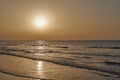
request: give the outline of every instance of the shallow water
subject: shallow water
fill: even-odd
[[[119,79],[120,77],[120,41],[0,41],[0,54],[2,55],[6,55],[11,56],[24,58],[29,59],[34,61],[35,60],[41,60],[58,64],[62,65],[67,66],[78,68],[81,68],[94,71],[100,72],[105,76],[104,74],[110,74],[108,76],[115,78],[115,77]],[[100,75],[102,74],[96,73],[94,73]],[[115,80],[117,80],[116,78]]]

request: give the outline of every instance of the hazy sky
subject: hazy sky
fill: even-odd
[[[102,39],[120,39],[120,0],[0,0],[0,39],[54,39],[75,39],[86,40]],[[47,23],[44,29],[38,28],[33,24],[36,17],[37,18],[39,17],[44,17],[47,21]]]

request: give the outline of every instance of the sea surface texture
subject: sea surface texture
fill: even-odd
[[[41,40],[37,41],[23,40],[19,41],[17,40],[11,41],[13,40],[1,40],[0,43],[0,56],[4,56],[2,55],[15,57],[20,58],[22,58],[34,61],[43,61],[60,65],[67,66],[79,69],[84,69],[89,70],[94,74],[95,74],[102,76],[111,78],[108,80],[119,80],[120,78],[120,41],[118,40],[80,40],[71,40],[73,41],[68,40],[64,41],[60,40]],[[0,68],[0,73],[8,74],[21,77],[28,77],[21,74],[22,75],[17,75],[17,72],[12,72],[1,67]],[[29,78],[33,78],[35,77],[31,77]],[[76,80],[78,79],[73,79]],[[44,78],[43,80],[45,80]]]

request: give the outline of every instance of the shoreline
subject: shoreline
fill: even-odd
[[[12,80],[14,79],[19,80],[29,80],[33,79],[44,80],[106,80],[110,78],[108,77],[103,76],[93,73],[96,71],[92,71],[85,69],[80,69],[68,66],[65,66],[56,64],[43,61],[35,61],[27,59],[15,57],[13,56],[4,55],[0,55],[0,63],[1,63],[0,67],[0,71],[2,71],[1,70],[6,73],[2,73],[0,72],[0,79],[2,78],[2,80],[9,80],[7,79]],[[9,74],[4,74],[7,73]]]
[[[103,72],[103,73],[112,74],[112,75],[117,75],[118,77],[117,78],[120,78],[119,74],[120,75],[120,73],[119,72],[115,72],[115,71],[109,71],[110,70],[100,69],[95,67],[91,67],[86,65],[86,66],[84,65],[84,66],[80,65],[74,63],[72,64],[72,63],[67,63],[67,64],[59,62],[58,61],[57,62],[51,59],[49,59],[48,57],[47,58],[43,56],[43,57],[39,58],[40,57],[34,56],[35,57],[27,56],[27,57],[25,55],[14,54],[14,53],[4,53],[0,55],[6,55],[7,56],[7,55],[12,57],[14,56],[14,57],[17,57],[17,58],[29,59],[29,60],[33,60],[33,61],[43,61],[44,62],[52,63],[58,65],[66,66],[67,67],[68,66],[68,67],[74,67],[74,68],[78,68],[78,69],[87,69],[87,70],[94,70],[95,71]],[[47,58],[48,58],[48,59]],[[74,64],[74,65],[73,65]]]

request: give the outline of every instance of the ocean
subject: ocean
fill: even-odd
[[[84,69],[88,70],[93,71],[94,74],[100,75],[106,77],[110,77],[111,80],[119,80],[120,78],[120,40],[1,40],[0,43],[0,56],[4,55],[9,56],[20,58],[22,58],[34,61],[43,61],[48,62],[59,65],[73,67],[79,69]],[[17,74],[17,71],[12,73],[2,67],[2,65],[0,65],[0,73],[11,74]],[[73,80],[77,80],[79,79],[75,79]],[[89,80],[91,79],[86,79]],[[8,64],[7,66],[9,66]],[[94,72],[95,71],[97,72]]]

